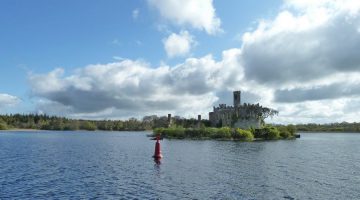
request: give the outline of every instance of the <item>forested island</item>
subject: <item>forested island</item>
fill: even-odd
[[[253,128],[246,130],[238,128],[223,127],[219,128],[210,127],[192,128],[175,127],[165,128],[158,128],[154,129],[152,137],[158,135],[164,138],[175,139],[187,139],[185,138],[194,139],[208,139],[231,140],[251,141],[258,140],[267,140],[290,139],[296,139],[296,132],[295,127],[291,125],[285,126],[280,126],[276,127],[269,125],[263,126],[265,127],[255,129]]]
[[[71,119],[63,117],[51,116],[43,114],[11,114],[9,115],[0,115],[0,130],[15,129],[24,129],[47,130],[86,130],[93,131],[97,130],[114,131],[133,131],[152,130],[156,128],[163,128],[168,127],[168,118],[165,116],[160,116],[153,115],[144,117],[140,120],[135,118],[131,118],[126,120],[91,120]],[[353,123],[343,122],[341,123],[319,124],[309,123],[311,124],[303,124],[291,125],[297,132],[353,132],[360,133],[360,123]],[[198,127],[198,123],[197,119],[187,119],[177,116],[172,117],[173,127],[194,128]],[[202,119],[200,128],[208,128],[211,133],[209,120]],[[278,128],[284,125],[271,125],[274,127]]]

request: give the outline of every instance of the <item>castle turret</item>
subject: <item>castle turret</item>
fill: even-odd
[[[200,128],[201,126],[201,115],[198,115],[197,126],[197,128]]]
[[[241,91],[235,91],[233,92],[233,96],[234,106],[235,108],[240,107],[241,103]]]
[[[168,120],[167,118],[168,127],[170,127],[172,123],[172,121],[171,114],[168,114]]]

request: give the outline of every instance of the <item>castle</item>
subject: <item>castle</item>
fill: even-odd
[[[213,107],[213,111],[209,113],[209,119],[211,126],[216,127],[221,127],[225,126],[239,128],[247,129],[252,127],[253,128],[260,128],[261,125],[268,116],[272,116],[279,113],[277,111],[269,108],[263,107],[258,104],[241,104],[241,91],[233,91],[233,106],[228,106],[225,104],[219,104],[219,107]]]

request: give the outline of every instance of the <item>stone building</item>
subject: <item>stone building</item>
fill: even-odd
[[[213,127],[221,127],[225,126],[239,128],[247,129],[251,127],[256,128],[260,128],[261,124],[267,116],[272,116],[278,113],[277,111],[269,108],[263,107],[258,104],[246,104],[248,103],[241,104],[241,91],[233,91],[233,102],[234,100],[233,106],[228,106],[225,104],[219,104],[219,107],[213,107],[213,111],[209,113],[209,118],[210,122]]]

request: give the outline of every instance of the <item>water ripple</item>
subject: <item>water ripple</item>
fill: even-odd
[[[259,142],[247,143],[241,142],[219,141],[163,140],[162,147],[164,158],[160,164],[156,164],[151,158],[155,142],[145,137],[146,133],[92,132],[43,132],[37,133],[15,132],[0,132],[0,199],[360,199],[360,162],[359,151],[360,134],[303,134],[301,140],[291,141]]]

